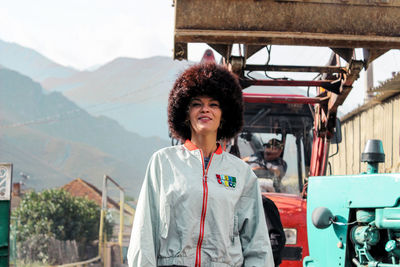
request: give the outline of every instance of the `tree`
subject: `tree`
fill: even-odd
[[[91,242],[98,239],[98,235],[100,219],[100,208],[95,202],[85,198],[72,196],[63,189],[50,189],[39,193],[33,192],[27,193],[24,197],[19,206],[13,213],[14,217],[18,218],[19,224],[17,231],[17,242],[23,242],[35,236],[43,236],[60,240],[75,240],[82,245],[85,246]],[[112,225],[109,219],[106,218],[105,225],[105,233],[109,238],[112,234]]]

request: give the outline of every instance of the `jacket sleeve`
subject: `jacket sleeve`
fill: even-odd
[[[148,165],[144,181],[140,193],[134,219],[131,235],[127,258],[129,267],[142,267],[157,266],[157,259],[156,254],[158,250],[159,243],[158,241],[159,217],[159,180],[160,178],[159,163],[157,159],[157,155],[153,155]]]
[[[268,229],[266,223],[262,204],[261,193],[259,187],[257,178],[253,172],[248,168],[248,177],[246,186],[239,201],[238,217],[239,223],[239,231],[244,259],[244,267],[273,267],[274,263],[270,240],[268,236]]]

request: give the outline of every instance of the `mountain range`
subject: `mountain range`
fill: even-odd
[[[97,68],[93,71],[79,71],[56,63],[35,51],[16,44],[0,41],[0,65],[19,72],[40,83],[47,92],[60,92],[83,109],[95,116],[102,115],[116,120],[128,130],[143,136],[156,136],[161,138],[168,139],[168,133],[166,111],[168,94],[178,74],[184,70],[190,63],[183,61],[175,61],[171,58],[159,56],[145,59],[123,58],[118,58]]]
[[[155,137],[144,137],[128,131],[117,122],[104,116],[94,117],[58,92],[45,93],[41,85],[30,78],[19,73],[2,67],[0,71],[0,161],[14,163],[14,181],[21,180],[21,173],[30,176],[29,181],[23,181],[29,187],[39,189],[60,186],[78,177],[82,178],[101,188],[103,175],[107,174],[119,181],[131,196],[137,196],[149,157],[154,151],[169,144],[168,140]]]

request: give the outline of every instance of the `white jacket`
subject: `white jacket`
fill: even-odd
[[[203,169],[204,163],[201,151],[189,140],[183,145],[161,149],[153,155],[149,163],[137,206],[128,253],[128,262],[130,267],[137,266],[166,266],[170,265],[219,267],[234,266],[252,266],[257,267],[274,266],[273,257],[262,205],[261,194],[256,177],[249,166],[237,157],[225,152],[219,147],[211,157],[207,169]]]

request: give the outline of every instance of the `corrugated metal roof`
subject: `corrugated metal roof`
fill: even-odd
[[[369,109],[376,105],[378,105],[391,98],[399,94],[400,94],[400,72],[394,74],[392,78],[387,80],[378,86],[371,90],[376,94],[372,99],[356,109],[348,113],[341,118],[341,121],[344,122],[350,119],[364,111]]]

